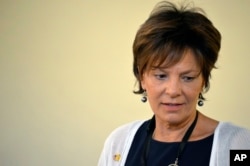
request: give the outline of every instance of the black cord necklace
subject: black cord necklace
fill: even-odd
[[[141,161],[143,166],[146,166],[147,164],[147,160],[150,146],[150,142],[155,128],[155,116],[153,116],[147,129],[147,137],[145,139],[143,151],[142,159]],[[198,110],[196,113],[196,116],[194,120],[186,132],[183,138],[182,137],[182,141],[179,146],[175,163],[168,165],[169,166],[178,166],[178,161],[181,155],[188,140],[191,135],[194,128],[197,122],[198,116]]]

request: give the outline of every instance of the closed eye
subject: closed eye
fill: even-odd
[[[195,79],[196,77],[187,76],[183,76],[182,78],[185,82],[189,82]]]
[[[155,74],[155,77],[159,80],[163,80],[167,78],[167,75],[165,74]]]

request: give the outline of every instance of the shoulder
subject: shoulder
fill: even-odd
[[[111,132],[112,133],[108,136],[107,141],[115,141],[117,139],[120,141],[122,141],[120,140],[129,137],[127,136],[134,135],[138,129],[145,121],[141,120],[137,121],[134,121],[120,126]]]
[[[245,134],[248,135],[250,134],[250,130],[246,128],[239,126],[229,122],[220,122],[219,125],[218,125],[216,130],[218,130],[221,134],[225,134],[227,133],[231,135]]]
[[[215,130],[214,134],[214,138],[212,152],[211,154],[210,165],[229,165],[230,154],[230,150],[236,149],[240,150],[246,149],[250,149],[250,130],[240,126],[227,122],[219,122],[219,123]]]
[[[107,138],[104,144],[104,145],[99,161],[98,165],[117,165],[113,163],[117,161],[118,161],[122,163],[125,163],[126,157],[128,153],[130,147],[132,143],[134,137],[137,131],[140,127],[145,121],[140,120],[142,121],[137,121],[131,122],[127,124],[121,126],[115,129]],[[114,159],[112,158],[117,155],[120,157]],[[122,160],[120,161],[119,161],[121,156],[122,156]]]
[[[140,121],[136,121],[125,124],[119,127],[112,131],[110,135],[107,138],[104,145],[105,149],[109,149],[116,150],[126,148],[126,146],[130,146],[135,135],[137,131],[140,127],[145,121],[141,120]]]
[[[218,126],[215,131],[215,138],[216,138],[224,142],[225,144],[226,142],[230,143],[231,147],[230,148],[250,148],[250,130],[240,126],[227,122],[220,122]]]

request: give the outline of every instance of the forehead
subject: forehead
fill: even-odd
[[[180,71],[200,71],[200,66],[199,66],[194,54],[192,53],[194,52],[189,51],[185,53],[180,61],[173,65],[172,67],[176,67],[174,68],[177,69]]]
[[[151,66],[149,63],[148,65],[148,69],[156,68],[167,69],[165,68],[170,68],[174,66],[178,66],[182,68],[187,68],[198,69],[196,70],[200,69],[200,65],[199,65],[195,55],[193,51],[190,49],[185,49],[187,50],[183,50],[183,52],[179,52],[177,55],[175,52],[171,52],[170,54],[165,56],[165,58],[162,57],[164,56],[158,56],[160,57],[151,62]]]

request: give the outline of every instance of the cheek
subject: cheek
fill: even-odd
[[[182,90],[183,90],[183,94],[190,100],[197,100],[199,96],[199,95],[202,91],[203,90],[203,86],[202,81],[199,81],[197,82],[191,86],[184,86]]]
[[[205,82],[202,76],[201,75],[196,83],[197,84],[193,86],[197,88],[194,88],[197,90],[195,91],[199,91],[197,92],[202,93],[203,90],[205,85]]]
[[[150,80],[147,75],[144,74],[142,77],[141,84],[142,88],[146,90],[147,92],[148,90],[148,89],[152,87],[152,84]]]
[[[163,93],[164,95],[164,89],[160,86],[158,86],[150,84],[146,84],[146,89],[149,100],[151,97],[151,99],[155,99],[159,98]]]

